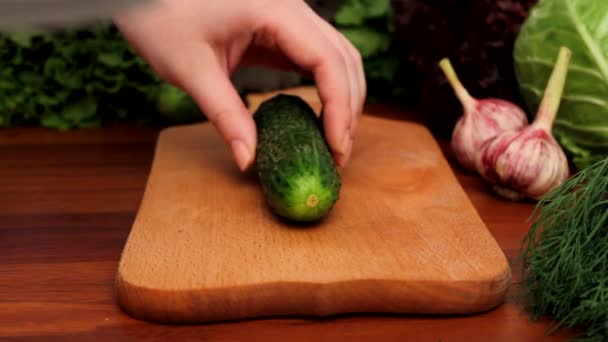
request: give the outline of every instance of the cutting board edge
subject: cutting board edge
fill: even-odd
[[[180,323],[200,323],[271,317],[291,317],[295,316],[326,317],[343,314],[379,313],[384,314],[439,314],[446,315],[477,314],[492,310],[503,303],[512,278],[510,267],[506,267],[495,278],[476,281],[456,281],[449,283],[421,281],[407,281],[383,279],[371,279],[344,281],[329,283],[273,282],[243,286],[206,289],[155,289],[134,285],[123,279],[119,271],[116,277],[115,290],[115,298],[121,309],[136,319],[163,324]],[[197,307],[187,308],[176,306],[177,303],[191,303]],[[484,293],[483,297],[476,296],[479,292]],[[227,304],[226,298],[232,298],[231,302]],[[416,291],[421,295],[411,295]],[[397,293],[388,297],[387,293]],[[264,296],[270,292],[272,296]]]

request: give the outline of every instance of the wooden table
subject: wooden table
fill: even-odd
[[[179,340],[186,338],[206,340],[350,341],[354,340],[397,341],[411,340],[422,341],[539,341],[562,340],[569,335],[546,336],[547,321],[531,322],[517,298],[520,267],[515,259],[522,239],[529,227],[528,218],[533,208],[533,203],[514,203],[494,197],[487,184],[474,175],[466,174],[454,163],[445,141],[440,141],[448,158],[478,211],[510,260],[513,270],[513,283],[505,304],[489,312],[476,315],[443,317],[408,315],[345,315],[322,319],[313,319],[302,317],[262,319],[210,324],[170,326],[157,325],[135,320],[123,313],[115,304],[112,290],[118,261],[144,190],[158,132],[157,128],[122,125],[90,130],[80,130],[62,133],[36,128],[0,129],[0,337],[28,337],[126,340],[155,338]],[[410,119],[416,119],[394,108],[378,107],[373,112]]]

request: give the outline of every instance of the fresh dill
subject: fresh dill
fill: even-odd
[[[545,196],[538,202],[533,214],[532,225],[522,244],[521,255],[523,263],[522,271],[523,287],[528,310],[532,313],[533,318],[552,317],[555,323],[550,327],[550,334],[563,327],[572,328],[583,328],[584,332],[575,338],[580,341],[608,341],[608,158],[598,162],[574,175],[560,186]]]

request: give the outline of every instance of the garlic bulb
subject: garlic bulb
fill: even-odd
[[[451,147],[458,162],[465,168],[472,171],[476,170],[476,158],[482,143],[489,139],[506,130],[524,128],[528,123],[527,116],[520,107],[508,101],[494,98],[476,99],[470,95],[457,76],[449,60],[444,57],[439,64],[446,77],[463,107],[463,114],[456,124],[452,132]]]
[[[562,47],[559,52],[558,59],[552,73],[538,110],[537,116],[532,124],[522,129],[515,129],[506,131],[487,141],[483,145],[476,161],[477,171],[486,179],[494,184],[494,188],[498,194],[513,200],[525,198],[538,199],[559,185],[568,178],[569,174],[568,162],[565,153],[552,135],[552,125],[558,110],[566,79],[571,52],[568,48]]]
[[[517,200],[527,197],[538,199],[567,179],[569,172],[567,159],[561,148],[549,133],[543,128],[531,127],[518,131],[513,130],[505,133],[499,137],[491,140],[484,146],[479,158],[478,171],[485,178],[493,182],[495,191],[500,195],[510,199]]]

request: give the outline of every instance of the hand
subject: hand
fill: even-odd
[[[314,77],[324,109],[324,126],[329,144],[337,164],[343,166],[349,158],[355,126],[365,99],[366,87],[361,58],[357,50],[338,32],[320,17],[301,0],[159,0],[152,4],[131,9],[114,17],[116,24],[133,47],[163,79],[189,93],[230,146],[237,164],[241,170],[247,169],[255,159],[256,135],[255,125],[249,113],[230,80],[230,76],[239,65],[261,65],[296,71]]]

